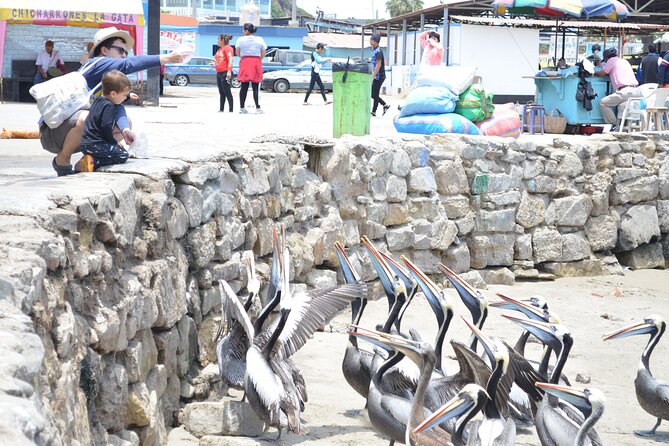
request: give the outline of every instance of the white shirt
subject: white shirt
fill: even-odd
[[[267,46],[263,38],[255,35],[249,35],[247,36],[240,36],[237,40],[236,44],[236,48],[240,48],[240,57],[251,56],[261,57],[261,51],[267,49]]]
[[[46,50],[42,50],[38,55],[36,61],[36,66],[41,66],[45,72],[50,67],[56,67],[59,61],[61,64],[65,64],[59,52],[54,49],[51,55],[48,54]]]

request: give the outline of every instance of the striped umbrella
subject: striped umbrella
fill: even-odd
[[[560,16],[565,14],[571,16],[587,18],[603,16],[613,20],[624,18],[629,14],[627,7],[621,2],[617,0],[495,0],[492,4],[497,7],[497,13],[502,14],[509,12],[517,14],[528,13],[533,13],[536,15]]]

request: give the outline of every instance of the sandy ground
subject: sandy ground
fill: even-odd
[[[606,445],[653,445],[657,441],[637,438],[631,433],[635,429],[650,429],[656,419],[643,411],[636,401],[633,383],[642,350],[648,340],[646,335],[603,343],[602,334],[654,313],[662,315],[669,315],[669,300],[666,295],[669,282],[669,271],[644,270],[627,272],[626,277],[614,276],[560,279],[554,282],[533,282],[517,283],[514,287],[492,286],[483,293],[492,299],[497,291],[521,298],[540,293],[547,298],[552,309],[572,331],[575,343],[564,371],[577,387],[597,387],[606,394],[607,401],[605,413],[596,428]],[[295,360],[302,369],[308,386],[309,400],[304,415],[310,430],[309,436],[284,435],[282,444],[337,445],[387,445],[387,441],[373,431],[363,410],[366,401],[348,386],[341,372],[341,363],[347,342],[346,334],[320,332],[296,354]],[[425,299],[420,294],[408,310],[402,329],[415,328],[426,338],[434,338],[436,323]],[[500,317],[500,310],[492,309],[484,330],[513,343],[521,332],[518,327]],[[651,359],[651,370],[661,378],[669,378],[669,344],[666,339],[659,343]],[[459,316],[469,314],[453,289],[450,293],[457,314],[446,338],[466,339],[470,334]],[[369,303],[361,324],[371,327],[382,320],[387,312],[385,299]],[[518,432],[516,445],[540,445],[534,428]],[[336,330],[350,320],[350,312],[339,315],[332,324]],[[578,372],[591,376],[592,382],[586,385],[574,382]],[[538,344],[529,346],[528,356],[539,356]],[[445,366],[452,372],[457,371],[457,363],[448,359]],[[660,428],[669,440],[669,427],[666,422]],[[616,288],[623,293],[620,297],[613,296]],[[452,354],[450,347],[443,352],[447,356]]]

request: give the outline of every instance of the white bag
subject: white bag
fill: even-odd
[[[467,89],[471,84],[476,72],[476,67],[448,66],[421,66],[416,81],[416,87],[424,86],[445,87],[451,90],[455,95],[459,95]]]
[[[85,70],[71,73],[37,84],[30,88],[29,92],[36,99],[38,109],[43,118],[44,122],[51,128],[56,128],[77,111],[90,108],[90,96],[96,89],[89,91],[86,79],[84,78],[83,74],[90,70],[96,61],[92,61]]]
[[[148,140],[147,136],[145,132],[140,130],[135,132],[135,140],[129,145],[128,150],[130,158],[148,158]]]

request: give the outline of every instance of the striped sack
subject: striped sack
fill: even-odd
[[[476,135],[480,134],[479,129],[472,122],[460,115],[453,113],[447,113],[443,114],[420,114],[404,117],[396,117],[393,122],[397,131],[403,133],[423,134],[444,133],[450,133]]]
[[[495,105],[495,110],[491,117],[477,124],[482,135],[518,138],[521,132],[521,124],[519,115],[513,103],[506,103],[508,104]]]

